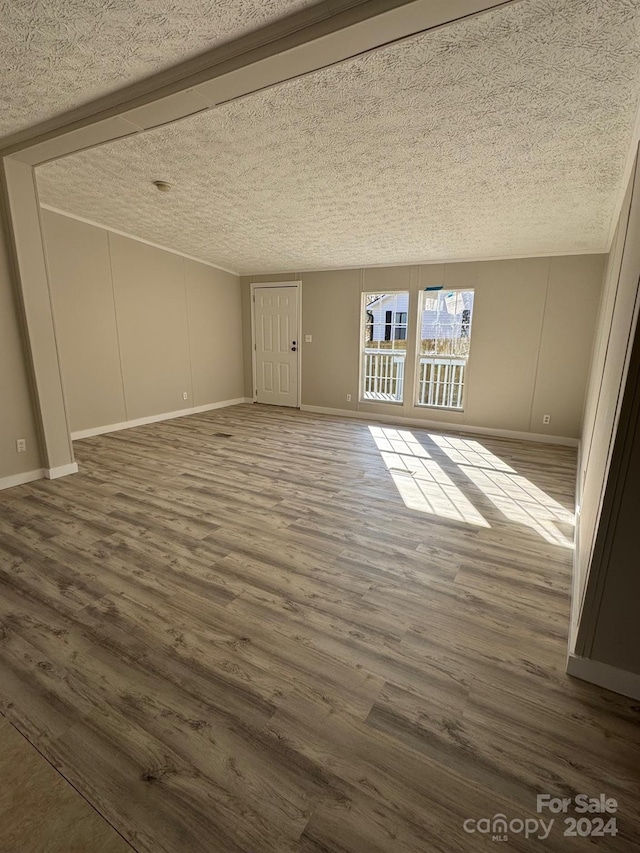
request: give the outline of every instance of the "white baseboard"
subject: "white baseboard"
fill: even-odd
[[[42,468],[18,474],[0,478],[0,490],[6,489],[21,485],[45,477],[45,472]]]
[[[202,406],[194,407],[190,413],[195,414],[236,405],[247,403],[253,403],[253,398],[242,397],[235,399],[208,404]]]
[[[573,438],[509,430],[505,430],[461,424],[391,415],[384,415],[358,410],[347,410],[305,405],[300,406],[301,411],[372,421],[404,425],[449,432],[459,432],[515,439],[574,447],[578,446],[579,440]]]
[[[55,479],[72,474],[77,473],[78,471],[78,463],[75,462],[64,465],[48,469],[44,469],[44,476],[48,479]]]
[[[567,673],[572,676],[634,699],[640,701],[640,675],[623,670],[595,660],[575,655],[569,654],[567,662]]]
[[[196,414],[213,410],[241,404],[247,402],[252,402],[251,398],[238,398],[175,411],[108,425],[72,432],[71,436],[72,440],[77,440],[158,422]]]

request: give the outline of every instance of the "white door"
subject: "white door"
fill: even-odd
[[[261,286],[254,288],[254,320],[255,376],[256,402],[295,407],[299,406],[298,391],[299,352],[298,304],[299,292],[297,286],[278,286],[271,287]]]

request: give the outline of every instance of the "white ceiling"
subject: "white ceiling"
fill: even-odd
[[[10,134],[110,92],[266,24],[272,20],[311,4],[316,0],[0,0],[0,137]]]
[[[42,202],[240,272],[294,271],[345,266],[607,250],[610,225],[620,189],[640,94],[640,0],[524,0],[517,4],[417,37],[160,129],[75,155],[37,169]],[[158,177],[174,184],[172,193],[160,194],[149,183]]]

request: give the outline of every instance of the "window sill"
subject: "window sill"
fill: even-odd
[[[451,412],[464,413],[464,407],[455,407],[441,406],[425,404],[416,403],[415,407],[420,409],[435,410]]]
[[[381,405],[402,406],[404,405],[404,401],[379,399],[359,398],[359,404]]]

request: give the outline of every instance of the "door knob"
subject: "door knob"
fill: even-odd
[[[296,352],[297,351],[297,347],[296,346],[292,346],[291,349],[292,352]]]

